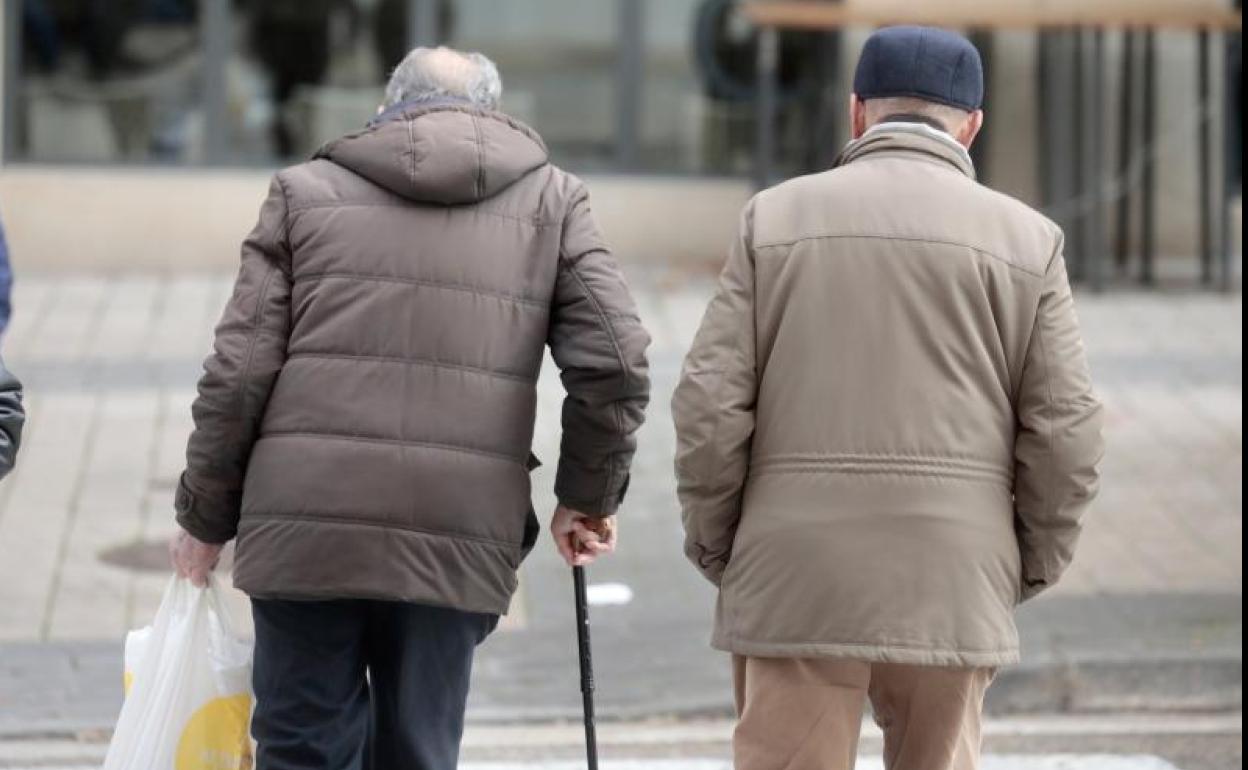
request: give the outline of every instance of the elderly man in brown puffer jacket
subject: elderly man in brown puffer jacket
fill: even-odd
[[[1021,203],[977,184],[967,150],[981,125],[982,75],[978,53],[965,39],[939,29],[881,29],[866,43],[855,81],[852,113],[854,137],[833,170],[790,181],[758,194],[744,210],[739,236],[685,364],[673,404],[678,437],[677,471],[690,559],[720,589],[714,645],[733,654],[740,721],[734,739],[737,770],[852,768],[864,702],[869,699],[885,735],[885,765],[892,770],[970,770],[978,763],[980,706],[995,668],[1019,659],[1014,606],[1056,583],[1071,560],[1083,516],[1097,489],[1102,410],[1091,385],[1056,225]]]
[[[473,651],[508,607],[519,566],[539,532],[530,501],[536,383],[547,344],[567,389],[552,532],[566,561],[583,564],[614,547],[614,515],[627,486],[635,437],[648,398],[647,335],[619,270],[593,220],[584,184],[552,165],[535,131],[496,110],[502,84],[490,60],[445,49],[416,49],[394,71],[383,111],[365,128],[326,145],[314,160],[277,173],[255,229],[243,244],[242,266],[193,407],[196,425],[175,503],[183,532],[173,546],[179,572],[201,582],[226,541],[238,538],[234,583],[253,597],[256,637],[254,721],[259,770],[360,767],[362,749],[370,767],[448,770],[456,765]]]

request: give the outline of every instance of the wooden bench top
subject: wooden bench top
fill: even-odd
[[[853,26],[880,26],[900,23],[986,29],[1027,29],[1073,27],[1166,28],[1231,30],[1242,26],[1241,12],[1220,3],[1201,0],[1173,0],[1158,2],[1139,0],[945,0],[848,0],[839,3],[813,0],[756,0],[745,5],[746,16],[757,26],[787,29],[827,30]]]

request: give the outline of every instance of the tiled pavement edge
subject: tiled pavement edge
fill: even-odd
[[[985,770],[1226,770],[1240,767],[1242,751],[1242,714],[1101,715],[1045,716],[990,718],[984,723]],[[651,720],[640,722],[602,724],[597,736],[605,770],[727,770],[733,724],[731,720]],[[538,725],[468,726],[464,736],[460,767],[467,770],[583,767],[584,729],[576,723]],[[34,737],[0,741],[0,770],[40,767],[46,770],[98,767],[108,744],[102,735],[60,739]],[[864,717],[859,744],[859,767],[879,768],[883,740],[879,727]]]
[[[136,541],[156,543],[172,531],[171,498],[189,426],[189,402],[215,319],[229,290],[229,275],[144,274],[122,276],[21,276],[15,299],[16,316],[5,345],[6,360],[29,387],[30,428],[19,469],[0,486],[0,730],[31,724],[107,724],[116,706],[117,648],[125,629],[148,622],[166,577],[112,565],[99,557]],[[1242,562],[1242,302],[1238,296],[1134,294],[1078,297],[1096,380],[1109,408],[1109,444],[1103,492],[1067,583],[1021,611],[1026,663],[1002,675],[995,693],[997,709],[1104,708],[1167,697],[1172,705],[1237,705],[1240,697]],[[637,597],[629,606],[595,610],[594,625],[603,711],[617,717],[659,713],[720,713],[727,707],[726,663],[706,648],[712,593],[683,563],[670,473],[673,436],[666,403],[711,286],[706,278],[638,270],[632,276],[644,319],[653,334],[654,396],[623,521],[622,552],[594,570],[593,580],[627,582]],[[479,720],[534,719],[574,715],[578,704],[569,586],[566,573],[544,542],[524,568],[519,618],[482,649],[472,715]],[[536,452],[548,461],[557,455],[558,378],[546,376],[540,392]],[[552,504],[550,463],[535,474],[536,503],[543,514]],[[245,617],[245,599],[234,597],[239,614]],[[144,552],[159,563],[158,546]]]
[[[981,770],[1183,770],[1172,763],[1158,756],[1145,754],[1080,754],[1064,752],[1056,754],[999,755],[989,753],[982,758]],[[732,770],[732,762],[725,758],[662,758],[647,757],[631,759],[608,759],[601,762],[602,770]],[[551,759],[540,757],[529,759],[461,762],[458,766],[461,770],[544,770],[579,770],[586,765],[583,759]],[[44,759],[35,764],[11,764],[0,760],[0,768],[8,770],[97,770],[104,752],[96,751],[88,753],[79,748],[78,753],[69,755],[79,760],[73,764],[49,763]],[[883,759],[878,755],[860,756],[856,766],[859,770],[884,770]]]

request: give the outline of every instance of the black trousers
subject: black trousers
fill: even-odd
[[[257,770],[454,770],[457,764],[474,650],[497,625],[498,616],[413,604],[365,600],[297,601],[252,599],[256,636],[253,678],[256,701],[251,733],[258,743]]]

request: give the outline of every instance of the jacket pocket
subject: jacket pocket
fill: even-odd
[[[541,526],[532,506],[530,505],[527,513],[523,537],[521,545],[521,554],[520,559],[523,560],[531,551],[535,545],[539,536],[541,530]]]
[[[541,529],[540,523],[530,502],[527,513],[521,544],[521,551],[519,561],[523,561],[531,551],[537,542]],[[530,450],[526,463],[526,468],[529,473],[542,466],[542,461]]]

